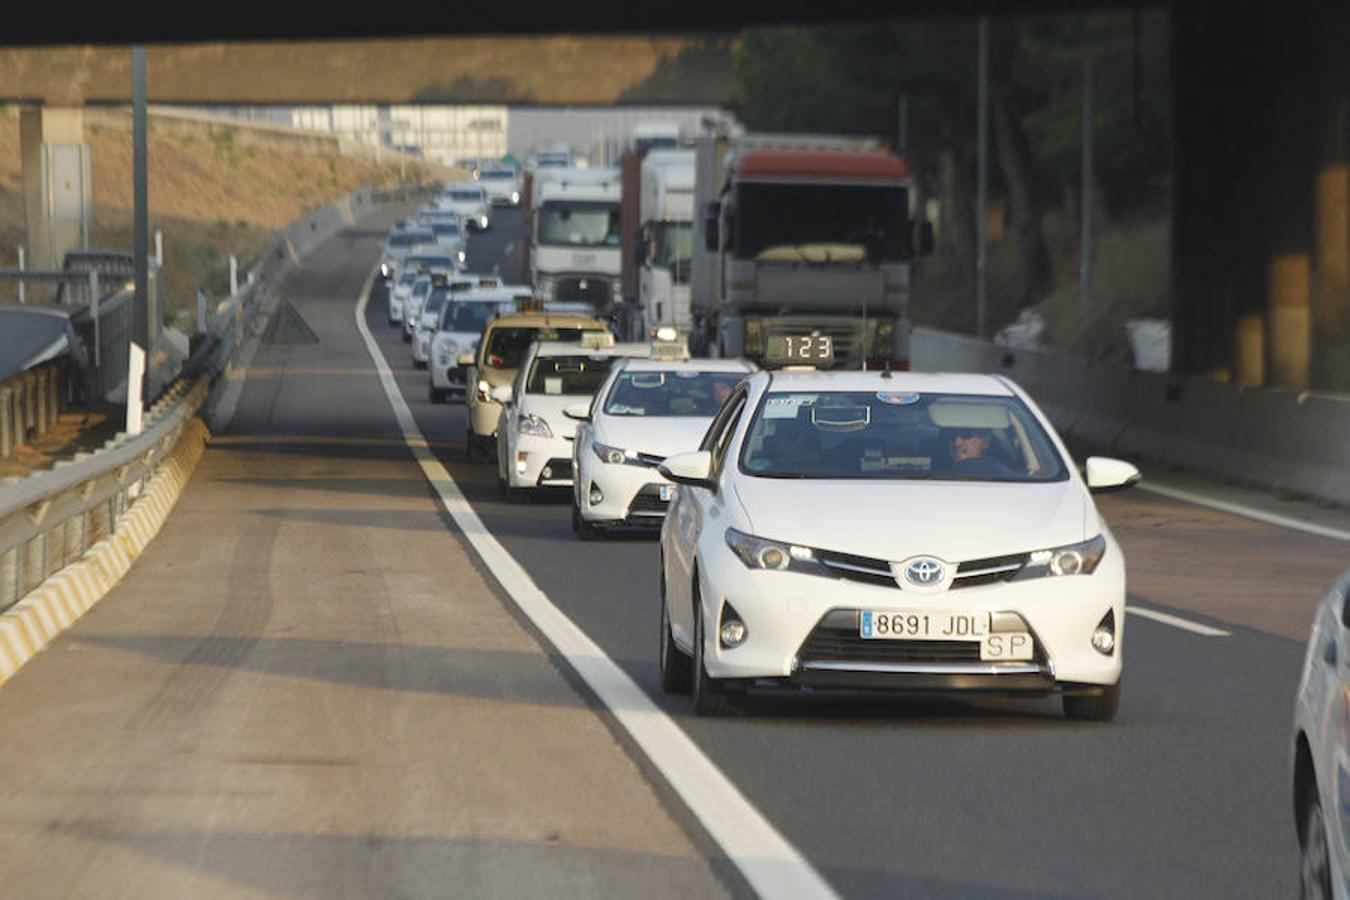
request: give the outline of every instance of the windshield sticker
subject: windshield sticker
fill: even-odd
[[[563,379],[560,377],[545,377],[544,381],[545,393],[549,395],[562,395]]]
[[[782,397],[772,396],[767,400],[763,416],[767,419],[791,419],[796,418],[799,407],[813,405],[816,399],[814,395],[791,395]]]
[[[878,392],[876,395],[879,400],[885,403],[897,405],[909,405],[917,402],[921,399],[921,394],[917,392]]]

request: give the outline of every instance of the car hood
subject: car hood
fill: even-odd
[[[951,563],[1072,544],[1087,539],[1096,532],[1096,513],[1084,489],[1074,481],[1031,484],[978,482],[806,480],[743,477],[736,480],[734,489],[756,535],[785,542],[898,562],[916,555],[931,555]]]
[[[586,402],[589,398],[583,395],[555,395],[527,394],[516,410],[521,414],[532,414],[546,421],[555,437],[574,437],[578,422],[565,416],[563,410],[573,405]]]
[[[604,416],[595,425],[595,439],[604,444],[641,453],[665,457],[684,452],[691,452],[697,449],[711,422],[711,417],[646,417]]]

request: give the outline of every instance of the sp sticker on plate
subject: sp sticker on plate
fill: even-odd
[[[888,404],[899,405],[909,405],[918,402],[921,396],[919,392],[878,392],[876,396],[881,401]]]

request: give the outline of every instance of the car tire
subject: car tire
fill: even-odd
[[[665,586],[664,572],[662,572],[660,593],[661,597],[661,629],[659,649],[660,673],[660,683],[663,690],[668,693],[688,694],[692,689],[692,659],[682,652],[674,642],[669,617]]]
[[[694,654],[691,665],[692,671],[691,676],[694,711],[700,716],[715,717],[728,716],[737,712],[737,708],[730,697],[726,687],[708,675],[704,661],[704,648],[705,636],[703,611],[696,577],[694,602],[695,608],[695,625]]]
[[[1312,787],[1308,792],[1309,796],[1304,811],[1304,825],[1300,847],[1299,897],[1303,900],[1324,899],[1329,900],[1333,895],[1331,883],[1330,860],[1326,827],[1316,788]]]
[[[414,357],[412,361],[415,369],[424,369],[428,368],[428,363],[419,360]]]
[[[435,404],[443,404],[447,402],[447,392],[443,390],[437,389],[434,385],[429,388],[429,401]]]
[[[466,430],[465,447],[466,462],[473,463],[478,461],[479,454],[478,449],[477,437],[471,428]]]
[[[1119,682],[1105,688],[1100,694],[1080,696],[1066,696],[1062,698],[1065,717],[1071,720],[1082,721],[1110,721],[1115,717],[1119,702],[1121,686]]]
[[[596,540],[603,537],[603,532],[601,528],[585,520],[581,514],[579,508],[574,502],[572,506],[572,527],[575,534],[583,541]]]

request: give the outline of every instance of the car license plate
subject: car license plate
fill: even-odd
[[[991,633],[981,640],[981,661],[1020,661],[1032,659],[1034,650],[1033,642],[1028,632]]]
[[[950,611],[920,610],[894,612],[864,610],[861,615],[860,637],[871,639],[896,639],[981,641],[989,632],[989,614],[985,612],[954,613]]]
[[[661,485],[659,489],[659,499],[663,502],[668,502],[672,499],[675,485]]]

